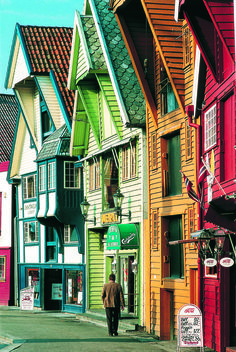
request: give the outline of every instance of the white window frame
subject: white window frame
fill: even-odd
[[[205,112],[204,124],[205,130],[205,151],[211,148],[216,145],[217,140],[217,136],[216,111],[216,104],[209,109]]]
[[[23,177],[23,199],[25,200],[29,199],[36,198],[36,184],[37,186],[36,178],[36,174],[31,174],[33,175],[30,175]],[[33,189],[31,190],[32,192],[32,196],[29,196],[29,179],[32,178],[33,178]]]
[[[39,189],[40,193],[41,191],[45,191],[46,189],[46,166],[47,165],[43,164],[39,166]]]
[[[55,189],[56,185],[56,165],[55,161],[53,162],[48,163],[48,189],[50,190]]]
[[[64,243],[67,244],[75,243],[77,242],[76,240],[74,241],[71,240],[71,236],[73,231],[75,228],[74,226],[68,225],[64,225]]]
[[[64,163],[64,188],[70,189],[73,188],[79,189],[81,186],[81,168],[75,168],[74,162],[70,162],[66,161]],[[70,165],[68,164],[73,165],[73,168],[67,168],[67,165]],[[67,181],[70,184],[68,185],[67,186]],[[68,179],[69,177],[69,181]]]
[[[24,243],[38,243],[39,241],[39,229],[38,222],[36,221],[31,221],[27,222],[24,222]],[[35,234],[34,239],[31,238],[30,231],[30,224],[34,224],[35,228]]]

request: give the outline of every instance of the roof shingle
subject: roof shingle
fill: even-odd
[[[50,70],[54,72],[59,89],[61,95],[70,118],[72,118],[74,101],[74,91],[68,90],[67,85],[70,57],[72,42],[73,29],[69,27],[49,27],[27,26],[20,26],[21,32],[22,33],[32,69],[31,74],[38,75],[44,75],[49,74]]]

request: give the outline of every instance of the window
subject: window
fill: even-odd
[[[5,281],[6,279],[6,256],[0,256],[0,281]]]
[[[45,165],[40,165],[39,168],[39,191],[45,191],[46,189],[46,165],[44,164]]]
[[[27,269],[27,274],[26,272],[27,280],[26,286],[29,287],[33,287],[34,289],[34,299],[39,299],[40,280],[39,277],[39,269],[37,268],[34,269],[30,268],[31,269]]]
[[[50,162],[48,165],[48,189],[50,190],[55,189],[56,183],[55,165],[55,162]]]
[[[183,59],[184,67],[188,66],[190,63],[190,31],[188,27],[185,27],[183,30]]]
[[[56,235],[54,230],[53,227],[46,227],[46,260],[47,262],[52,261],[56,261],[57,257],[57,244]]]
[[[52,121],[48,113],[48,111],[45,103],[41,97],[40,98],[41,118],[41,124],[42,134],[43,140],[49,136],[53,131],[54,130],[53,126]]]
[[[123,147],[122,152],[122,180],[124,180],[124,181],[128,179],[137,177],[137,154],[136,141],[132,141],[128,146],[128,144]]]
[[[95,190],[100,188],[100,161],[96,159],[96,162],[95,160],[91,160],[89,163],[89,189],[90,191]]]
[[[160,88],[161,108],[161,115],[164,115],[178,108],[178,104],[171,84],[162,60],[160,59]]]
[[[80,168],[75,168],[74,163],[72,162],[65,162],[65,188],[80,188]]]
[[[39,238],[38,231],[38,222],[36,221],[32,221],[34,222],[24,222],[24,242],[27,243],[33,243],[38,242]]]
[[[75,226],[68,225],[64,225],[64,243],[70,244],[68,243],[74,243],[78,241],[77,233],[76,230]]]
[[[181,168],[181,156],[180,137],[180,133],[173,135],[171,135],[165,138],[161,138],[161,143],[162,177],[162,187],[163,197],[170,196],[179,195],[177,194],[182,194],[182,184],[181,175],[179,171]]]
[[[158,154],[157,156],[157,131],[155,131],[151,136],[151,147],[152,153],[151,157],[152,165],[152,169],[156,169],[158,167],[157,158]]]
[[[24,200],[34,198],[36,197],[36,175],[33,175],[29,176],[23,177],[23,198]]]
[[[104,207],[107,208],[114,208],[114,203],[113,196],[116,192],[118,188],[118,165],[117,160],[114,159],[114,155],[117,155],[114,153],[107,153],[103,160],[104,174],[104,190],[103,188],[104,194],[104,203],[105,201]]]
[[[212,147],[216,144],[216,105],[215,105],[209,109],[205,114],[205,150],[206,150]]]
[[[123,160],[122,169],[122,176],[123,180],[129,179],[128,178],[128,146],[124,146],[126,147],[123,147],[122,154],[122,162]]]
[[[185,126],[186,127],[185,130],[185,141],[186,155],[186,159],[190,159],[192,156],[191,139],[191,127],[189,125],[188,121],[186,121]]]
[[[157,210],[153,210],[152,215],[152,246],[154,250],[157,249],[158,249],[158,210],[156,209]]]
[[[178,215],[174,216],[162,217],[162,240],[163,246],[162,250],[163,254],[163,276],[173,278],[173,279],[178,278],[184,278],[184,251],[182,245],[173,246],[169,246],[168,243],[170,241],[181,240],[183,239],[182,220],[182,215]]]
[[[72,304],[80,306],[84,305],[83,304],[83,272],[79,270],[66,270],[66,304]]]

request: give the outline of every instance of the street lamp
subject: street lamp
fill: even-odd
[[[94,224],[95,226],[96,224],[96,219],[95,215],[93,220],[91,220],[87,219],[89,207],[90,207],[90,203],[87,201],[86,196],[83,202],[82,201],[80,205],[81,209],[81,212],[84,218],[84,221],[89,222],[93,222]]]
[[[117,192],[113,195],[113,199],[114,201],[115,207],[119,213],[120,217],[124,216],[128,217],[129,221],[131,221],[131,211],[129,210],[128,214],[124,214],[122,213],[122,209],[121,209],[124,198],[124,195],[120,192],[120,188],[118,186]]]
[[[223,250],[225,239],[225,232],[221,229],[217,229],[219,230],[215,231],[215,241],[216,245],[215,246],[215,251],[219,259],[219,256],[221,256]]]

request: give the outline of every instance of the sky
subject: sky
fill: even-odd
[[[6,90],[4,87],[8,62],[10,55],[11,46],[16,23],[23,25],[48,26],[58,26],[73,27],[74,23],[75,9],[82,13],[84,0],[0,0],[0,93],[10,94],[14,93],[10,89]]]

